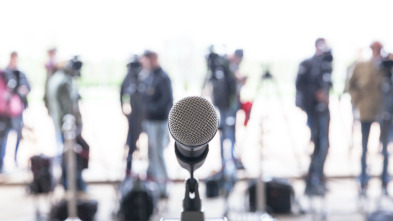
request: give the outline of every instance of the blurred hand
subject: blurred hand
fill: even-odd
[[[29,90],[27,86],[21,86],[17,89],[17,93],[22,96],[27,96],[27,95],[29,92]]]
[[[318,102],[324,103],[328,103],[329,99],[327,92],[326,94],[325,91],[321,90],[318,90],[316,93],[316,98]]]
[[[128,103],[123,103],[122,106],[122,111],[125,116],[131,115],[130,114],[132,111],[131,105]]]

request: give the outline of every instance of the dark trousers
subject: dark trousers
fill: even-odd
[[[311,156],[311,160],[306,180],[306,185],[309,187],[324,185],[324,166],[328,152],[329,146],[329,134],[330,114],[329,110],[326,109],[321,111],[308,111],[307,114],[308,119],[307,122],[311,132],[311,139],[314,144],[314,150]]]
[[[360,180],[361,187],[364,188],[367,186],[369,178],[370,178],[368,174],[367,173],[367,157],[368,145],[369,135],[371,130],[371,126],[374,121],[361,121],[362,143],[361,169]],[[383,167],[381,177],[382,185],[386,187],[389,181],[388,168],[388,162],[389,156],[388,152],[389,134],[391,127],[390,128],[390,123],[386,124],[384,123],[385,122],[381,123],[381,135],[380,139],[382,144],[382,154],[384,158],[383,163]]]
[[[142,115],[142,111],[135,108],[133,108],[132,112],[128,117],[128,123],[129,127],[126,144],[129,148],[127,159],[126,168],[126,175],[128,175],[131,173],[132,165],[132,156],[137,147],[136,144],[139,137],[142,131],[142,122],[143,118]]]

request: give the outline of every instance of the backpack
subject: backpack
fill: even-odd
[[[21,115],[23,111],[24,107],[20,97],[16,94],[11,92],[7,89],[6,83],[3,72],[0,72],[0,115],[8,117],[16,117]]]
[[[54,181],[52,171],[52,162],[51,158],[41,154],[42,155],[37,155],[30,158],[31,166],[31,170],[33,174],[33,179],[32,183],[30,183],[29,187],[31,192],[34,194],[47,193],[52,192],[54,188]]]
[[[156,183],[139,179],[138,177],[136,180],[130,179],[125,180],[120,188],[121,199],[120,204],[120,209],[118,214],[121,221],[146,221],[150,219],[154,212],[157,206],[159,199],[159,192]]]
[[[77,214],[79,219],[85,221],[93,221],[98,209],[98,202],[95,200],[77,200]],[[66,200],[62,200],[52,206],[49,216],[49,220],[58,221],[68,220],[68,207],[67,202]]]

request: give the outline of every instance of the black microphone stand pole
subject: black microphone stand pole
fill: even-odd
[[[69,114],[64,117],[64,122],[63,127],[65,143],[66,158],[67,174],[67,179],[68,189],[66,193],[67,197],[68,215],[67,221],[81,221],[78,217],[77,210],[77,201],[76,190],[77,192],[76,183],[76,157],[74,152],[75,140],[76,135],[75,132],[75,117]]]
[[[198,188],[199,187],[198,180],[194,178],[194,171],[200,167],[204,162],[207,156],[209,150],[208,145],[202,155],[196,158],[187,157],[181,154],[181,153],[178,149],[177,144],[175,144],[175,152],[177,159],[179,163],[182,167],[190,172],[190,178],[187,179],[185,185],[186,183],[185,197],[183,200],[183,211],[181,215],[181,221],[204,221],[205,217],[203,211],[201,210],[202,206]]]

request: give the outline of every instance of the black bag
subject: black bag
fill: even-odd
[[[42,154],[41,155],[37,155],[30,158],[31,168],[31,170],[33,174],[33,179],[32,183],[30,183],[29,187],[31,192],[35,194],[44,193],[48,193],[54,190],[54,181],[52,173],[52,159]]]
[[[89,160],[90,147],[89,145],[81,135],[78,135],[76,138],[76,144],[80,146],[81,148],[79,152],[78,152],[76,156],[77,156],[76,161],[77,159],[77,165],[79,170],[87,169],[88,168]]]
[[[292,204],[292,201],[294,197],[294,192],[293,188],[289,182],[285,180],[279,179],[273,179],[264,183],[265,187],[266,209],[269,212],[279,214],[286,214],[292,212],[291,208]],[[249,197],[249,204],[250,208],[249,208],[251,212],[255,212],[257,210],[256,206],[257,198],[256,190],[257,182],[256,180],[250,182],[248,189]]]
[[[215,173],[207,178],[206,178],[204,182],[205,182],[206,190],[205,194],[207,198],[214,198],[219,196],[220,194],[220,189],[222,188],[223,176],[222,172],[217,172],[219,173]]]
[[[97,211],[98,206],[98,202],[94,200],[78,200],[77,203],[77,212],[79,219],[80,219],[84,221],[92,221]],[[50,220],[55,221],[62,221],[68,218],[68,207],[67,202],[66,200],[62,200],[51,208],[50,215]]]
[[[137,179],[136,181],[129,179],[124,181],[120,189],[121,197],[119,215],[120,220],[125,221],[148,221],[154,212],[155,209],[158,202],[159,192],[156,184],[152,182],[144,181]]]
[[[392,221],[393,219],[393,211],[380,210],[376,210],[378,211],[373,212],[367,216],[367,221]]]

